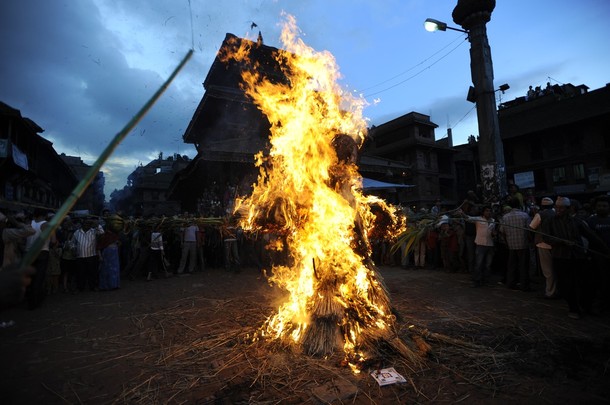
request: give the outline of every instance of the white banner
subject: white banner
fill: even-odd
[[[15,164],[21,167],[26,170],[29,170],[28,161],[27,155],[21,151],[18,147],[13,144],[12,146],[12,150],[13,160]]]
[[[533,171],[529,171],[527,172],[515,173],[514,176],[514,182],[518,187],[522,189],[527,188],[534,188],[535,186],[534,175]]]

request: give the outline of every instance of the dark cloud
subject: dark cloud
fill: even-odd
[[[373,88],[375,92],[363,114],[377,125],[412,111],[428,114],[439,127],[436,132],[439,137],[445,135],[448,123],[454,127],[454,138],[464,141],[469,134],[476,133],[476,114],[469,112],[473,105],[465,100],[470,78],[467,41],[455,48],[461,38],[457,33],[429,34],[421,26],[426,17],[450,20],[455,1],[446,0],[431,2],[391,0],[382,2],[261,0],[202,1],[197,0],[16,0],[3,2],[0,18],[0,100],[18,109],[41,126],[58,151],[81,156],[91,164],[111,139],[136,113],[167,78],[192,45],[196,53],[166,92],[116,151],[104,170],[107,174],[107,195],[116,187],[121,188],[137,163],[148,161],[160,152],[195,155],[195,147],[182,143],[182,136],[204,92],[202,84],[226,32],[255,39],[260,29],[266,44],[278,47],[282,20],[281,10],[295,16],[303,41],[317,51],[327,50],[335,56],[343,77],[342,84],[358,91]],[[608,6],[601,7],[602,0],[587,0],[588,7],[573,8],[568,2],[514,0],[510,2],[499,2],[488,25],[494,62],[495,84],[508,83],[512,88],[502,97],[507,100],[522,95],[529,85],[544,85],[549,77],[565,82],[584,83],[594,88],[607,83],[607,24],[603,24]],[[522,15],[545,16],[534,24]],[[579,30],[564,30],[570,23]],[[576,24],[594,19],[596,24]]]
[[[14,61],[0,64],[0,73],[4,79],[0,87],[0,99],[17,109],[46,129],[44,136],[54,141],[59,152],[78,153],[91,163],[115,134],[128,122],[161,85],[165,78],[155,71],[129,67],[126,59],[122,52],[120,39],[103,25],[99,10],[91,1],[64,2],[36,0],[7,3],[3,8],[3,40],[0,56],[3,61]],[[146,161],[151,151],[182,152],[190,147],[181,143],[181,137],[195,108],[173,86],[166,93],[114,156],[120,159],[122,155],[140,156],[140,160]],[[114,188],[125,184],[125,174],[113,172],[107,180]],[[183,54],[175,56],[176,66]],[[188,47],[183,47],[185,54]]]
[[[262,1],[249,1],[234,7],[223,2],[213,2],[165,0],[93,0],[89,1],[22,0],[4,3],[1,16],[0,57],[4,61],[0,66],[0,100],[18,109],[45,129],[44,136],[53,141],[57,151],[78,155],[91,164],[110,141],[128,122],[164,82],[193,44],[196,54],[150,111],[119,147],[103,170],[107,172],[107,193],[125,184],[127,174],[133,169],[127,162],[146,162],[161,151],[165,154],[177,153],[195,156],[195,147],[182,143],[182,136],[204,92],[201,85],[226,32],[255,37],[257,32],[250,32],[251,22],[256,20],[259,29],[277,39],[279,8],[278,4],[265,4],[265,11],[261,10]]]

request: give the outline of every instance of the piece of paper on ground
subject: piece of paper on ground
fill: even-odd
[[[376,370],[371,373],[371,375],[378,383],[381,386],[398,383],[403,383],[407,380],[401,375],[393,368],[383,368],[385,369]]]

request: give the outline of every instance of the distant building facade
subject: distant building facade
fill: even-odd
[[[191,161],[188,157],[175,154],[164,159],[161,152],[158,157],[145,165],[140,165],[128,176],[127,185],[121,190],[115,190],[111,195],[110,204],[113,210],[127,215],[142,216],[172,216],[182,213],[181,203],[168,197],[167,192],[174,177],[188,166]]]
[[[500,132],[503,140],[507,174],[507,179],[514,182],[527,193],[536,198],[559,195],[572,197],[584,201],[595,195],[610,192],[610,85],[590,92],[585,85],[575,86],[567,84],[553,86],[530,97],[522,97],[500,105],[499,116]]]
[[[100,170],[91,182],[91,183],[78,200],[73,209],[83,211],[87,211],[91,214],[96,215],[100,215],[104,207],[105,196],[104,192],[105,180],[104,173]],[[79,182],[84,178],[92,166],[85,164],[81,158],[77,156],[70,156],[63,153],[59,156],[72,171]]]
[[[0,209],[17,211],[44,208],[51,210],[59,208],[68,197],[78,182],[74,174],[54,149],[52,143],[40,135],[44,130],[33,121],[22,116],[20,111],[0,101]]]
[[[454,205],[458,202],[454,157],[458,153],[453,147],[450,131],[447,138],[437,141],[434,130],[438,127],[435,123],[431,122],[429,116],[416,112],[412,112],[380,125],[372,127],[369,132],[369,137],[362,152],[365,155],[377,156],[401,163],[408,168],[387,180],[398,183],[415,185],[415,187],[400,189],[398,203],[418,208],[427,208],[434,204],[435,200],[440,198],[445,205]]]
[[[263,44],[260,35],[256,43],[227,34],[203,84],[205,92],[183,137],[185,143],[194,143],[198,153],[194,160],[174,178],[169,193],[171,197],[181,201],[183,209],[205,215],[224,215],[231,212],[231,203],[236,195],[248,194],[259,173],[254,164],[254,155],[260,151],[266,152],[269,147],[270,125],[267,118],[246,95],[240,87],[242,71],[257,68],[257,73],[269,80],[280,82],[286,81],[279,63],[274,56],[278,49]],[[363,177],[397,185],[376,183],[374,187],[364,191],[381,196],[391,202],[398,203],[404,190],[404,182],[410,174],[411,167],[403,161],[363,152],[359,157],[358,166]],[[252,51],[249,61],[236,62],[219,56],[229,54],[243,42],[248,41]]]

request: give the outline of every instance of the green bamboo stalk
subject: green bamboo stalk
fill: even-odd
[[[118,146],[137,124],[146,114],[169,86],[180,71],[186,64],[193,54],[193,49],[190,49],[180,63],[169,77],[138,112],[112,140],[102,153],[90,168],[84,177],[72,191],[70,195],[65,201],[34,243],[21,260],[20,267],[22,268],[30,266],[35,260],[43,247],[44,243],[58,227],[95,177],[102,166]]]

